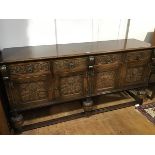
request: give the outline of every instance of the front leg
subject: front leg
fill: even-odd
[[[15,110],[12,112],[11,111],[12,116],[11,117],[11,122],[14,129],[16,133],[21,133],[22,131],[22,125],[24,122],[24,120],[22,114],[18,114]]]
[[[87,98],[84,102],[83,100],[83,108],[87,116],[91,114],[91,112],[93,109],[93,100],[91,98]]]

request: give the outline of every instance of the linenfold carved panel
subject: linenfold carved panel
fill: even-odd
[[[73,59],[69,59],[57,60],[53,62],[53,67],[55,72],[59,71],[63,71],[67,69],[71,70],[69,69],[75,69],[79,67],[87,67],[87,58],[75,58]]]
[[[20,94],[20,99],[21,97],[22,103],[24,103],[33,101],[37,100],[36,101],[38,100],[47,99],[48,89],[47,91],[47,86],[46,82],[42,81],[37,81],[39,82],[30,82],[26,83],[18,84],[18,90]]]
[[[61,78],[60,87],[61,95],[64,96],[71,96],[82,95],[83,93],[83,84],[84,78],[80,75],[75,75],[77,76],[73,76],[65,77]]]
[[[121,54],[111,54],[107,55],[103,55],[97,56],[96,55],[95,64],[99,65],[102,64],[107,64],[111,63],[120,62],[121,60]]]
[[[128,82],[128,83],[141,81],[143,76],[143,72],[144,68],[142,67],[137,67],[135,68],[129,68],[127,69],[126,82]]]
[[[114,87],[115,83],[115,71],[109,71],[105,72],[100,72],[96,74],[96,88],[97,90],[101,90],[105,88]]]
[[[49,62],[36,62],[34,63],[25,63],[25,64],[23,63],[18,65],[14,65],[14,64],[9,66],[10,74],[22,74],[35,73],[48,71],[50,70],[50,66]]]

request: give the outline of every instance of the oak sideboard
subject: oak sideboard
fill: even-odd
[[[8,98],[11,111],[12,114],[25,110],[61,103],[64,103],[70,101],[82,99],[85,111],[90,111],[93,104],[91,98],[98,95],[137,88],[147,86],[149,81],[151,55],[154,48],[148,43],[134,39],[130,39],[126,40],[116,40],[92,42],[81,43],[63,44],[22,47],[17,47],[2,49],[0,60],[0,68]],[[13,120],[16,125],[20,124],[19,120],[21,121],[20,117],[17,118],[13,117]]]

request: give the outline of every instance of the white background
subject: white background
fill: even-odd
[[[123,39],[125,38],[126,31],[127,25],[127,19],[101,18],[103,19],[45,19],[33,19],[29,20],[27,19],[0,19],[0,48],[14,47],[23,46],[48,45],[57,43],[60,44],[69,43],[84,42],[108,40]],[[155,20],[141,19],[131,19],[129,31],[128,38],[134,38],[143,41],[150,42],[152,34],[154,30],[155,26]]]

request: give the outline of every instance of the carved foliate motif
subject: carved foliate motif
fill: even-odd
[[[140,51],[138,52],[133,52],[127,53],[127,57],[126,60],[129,61],[137,61],[140,60],[138,61],[142,60],[149,59],[150,55],[150,51]]]
[[[143,69],[145,68],[141,67],[137,67],[135,68],[128,68],[126,78],[126,82],[130,82],[128,83],[133,82],[137,82],[142,80],[143,74]]]
[[[61,78],[60,89],[62,97],[63,96],[67,96],[82,95],[83,93],[83,77],[79,75],[75,76],[65,77]]]
[[[10,74],[22,74],[35,73],[48,71],[50,70],[50,66],[49,62],[38,62],[34,63],[29,63],[17,65],[11,65],[9,66]]]
[[[96,89],[98,90],[111,87],[114,87],[115,83],[115,71],[110,71],[106,72],[101,72],[97,73],[96,78],[97,78],[96,81],[97,82],[96,85]]]
[[[31,82],[27,83],[19,84],[18,89],[19,87],[18,91],[19,91],[22,102],[22,103],[29,102],[37,100],[47,99],[48,89],[47,91],[47,86],[44,81],[39,81],[37,82]]]
[[[82,67],[86,67],[87,65],[87,59],[85,58],[77,58],[73,59],[69,59],[57,60],[53,62],[53,67],[55,71],[58,71],[68,69],[73,69],[77,68],[81,66]]]
[[[121,60],[121,54],[111,54],[107,55],[103,55],[97,56],[96,55],[95,64],[99,65],[102,64],[107,64],[111,63],[120,62]]]

